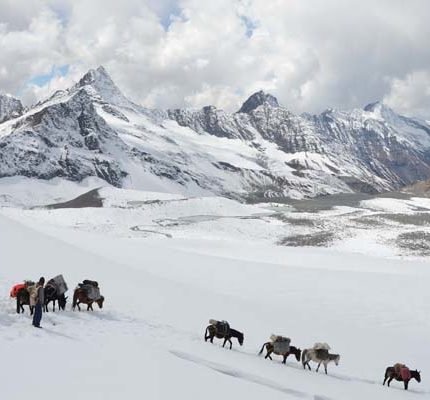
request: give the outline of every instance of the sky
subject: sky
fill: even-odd
[[[430,1],[422,0],[120,0],[0,0],[0,91],[20,97],[28,106],[57,90],[69,87],[89,69],[103,65],[126,96],[145,106],[163,108],[215,106],[235,112],[250,94],[261,89],[276,96],[281,104],[295,112],[320,112],[328,108],[351,109],[381,100],[403,114],[430,118],[430,48],[427,41],[430,36]]]

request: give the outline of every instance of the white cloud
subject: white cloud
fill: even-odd
[[[387,105],[407,115],[420,116],[424,118],[430,118],[430,71],[421,70],[423,71],[415,71],[409,74],[403,79],[399,79],[395,78],[390,81],[391,87],[390,92],[385,96],[384,101]]]
[[[412,91],[400,90],[402,80],[406,86],[419,86],[407,80],[424,80],[407,76],[429,73],[430,59],[427,43],[430,32],[427,17],[430,13],[430,3],[425,0],[378,0],[353,0],[346,2],[342,0],[220,0],[214,1],[192,0],[122,0],[119,8],[116,0],[8,0],[0,3],[0,45],[3,51],[0,72],[0,89],[14,93],[23,92],[28,102],[70,82],[89,68],[103,64],[126,95],[148,106],[169,107],[215,105],[235,111],[249,94],[260,89],[271,91],[286,106],[295,111],[319,111],[328,107],[360,107],[369,102],[384,98],[392,104],[411,113],[422,113],[421,101],[414,100]],[[54,65],[72,65],[67,77],[56,77],[43,88],[28,86],[22,91],[22,85],[36,75],[46,73]],[[400,100],[405,95],[411,96],[410,100]]]

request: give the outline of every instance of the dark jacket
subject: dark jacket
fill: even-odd
[[[43,305],[44,303],[45,298],[44,295],[44,287],[42,286],[38,286],[37,291],[37,304],[39,304]]]

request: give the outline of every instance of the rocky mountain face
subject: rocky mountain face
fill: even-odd
[[[97,176],[118,187],[131,187],[139,189],[171,191],[190,194],[217,194],[231,197],[257,199],[287,196],[296,198],[351,191],[372,192],[395,189],[430,177],[430,125],[422,120],[401,116],[380,103],[373,103],[362,109],[347,111],[328,110],[319,115],[296,115],[279,105],[276,98],[261,91],[252,95],[236,113],[228,113],[211,106],[196,110],[177,109],[164,111],[147,109],[128,100],[111,79],[103,67],[88,72],[76,85],[65,91],[56,92],[49,98],[24,112],[20,100],[0,97],[0,177],[19,175],[47,179],[58,177],[79,181],[90,176]]]
[[[15,118],[19,116],[23,113],[24,109],[20,100],[13,97],[9,95],[0,93],[0,123],[5,121],[9,119]]]

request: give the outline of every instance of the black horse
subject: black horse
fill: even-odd
[[[219,339],[224,339],[224,342],[222,347],[225,347],[225,345],[228,341],[230,344],[230,349],[232,349],[232,343],[231,339],[232,337],[237,338],[238,342],[242,347],[244,340],[244,334],[236,330],[231,328],[226,332],[217,332],[217,328],[215,325],[211,324],[206,329],[204,338],[206,343],[207,339],[208,341],[209,339],[212,344],[215,337]]]
[[[396,370],[396,366],[391,366],[393,367],[387,367],[385,373],[383,384],[384,386],[387,381],[387,386],[389,387],[392,380],[394,379],[399,382],[403,381],[404,383],[404,389],[408,391],[408,386],[410,379],[414,378],[418,383],[422,381],[421,380],[420,371],[416,370],[410,370],[410,377],[406,378],[402,377],[400,373]]]
[[[281,354],[276,352],[275,353],[275,348],[272,342],[267,342],[265,343],[264,343],[259,353],[260,356],[263,352],[264,348],[266,348],[267,353],[265,357],[265,359],[270,358],[268,359],[272,360],[271,353],[275,354],[280,355],[284,358],[283,359],[282,363],[285,364],[287,359],[290,354],[293,354],[298,362],[300,362],[301,354],[301,349],[297,348],[294,346],[289,346],[289,351],[286,352]]]
[[[58,295],[56,287],[48,283],[45,287],[44,290],[45,301],[44,302],[44,311],[48,313],[48,305],[52,300],[53,304],[53,310],[55,313],[55,304],[57,300],[58,302],[58,306],[60,310],[65,310],[66,305],[67,301],[67,297],[64,294]]]
[[[24,305],[28,305],[30,310],[30,315],[33,315],[34,310],[34,306],[30,306],[30,295],[27,289],[26,288],[22,288],[18,290],[16,297],[16,310],[18,314],[24,312]]]

